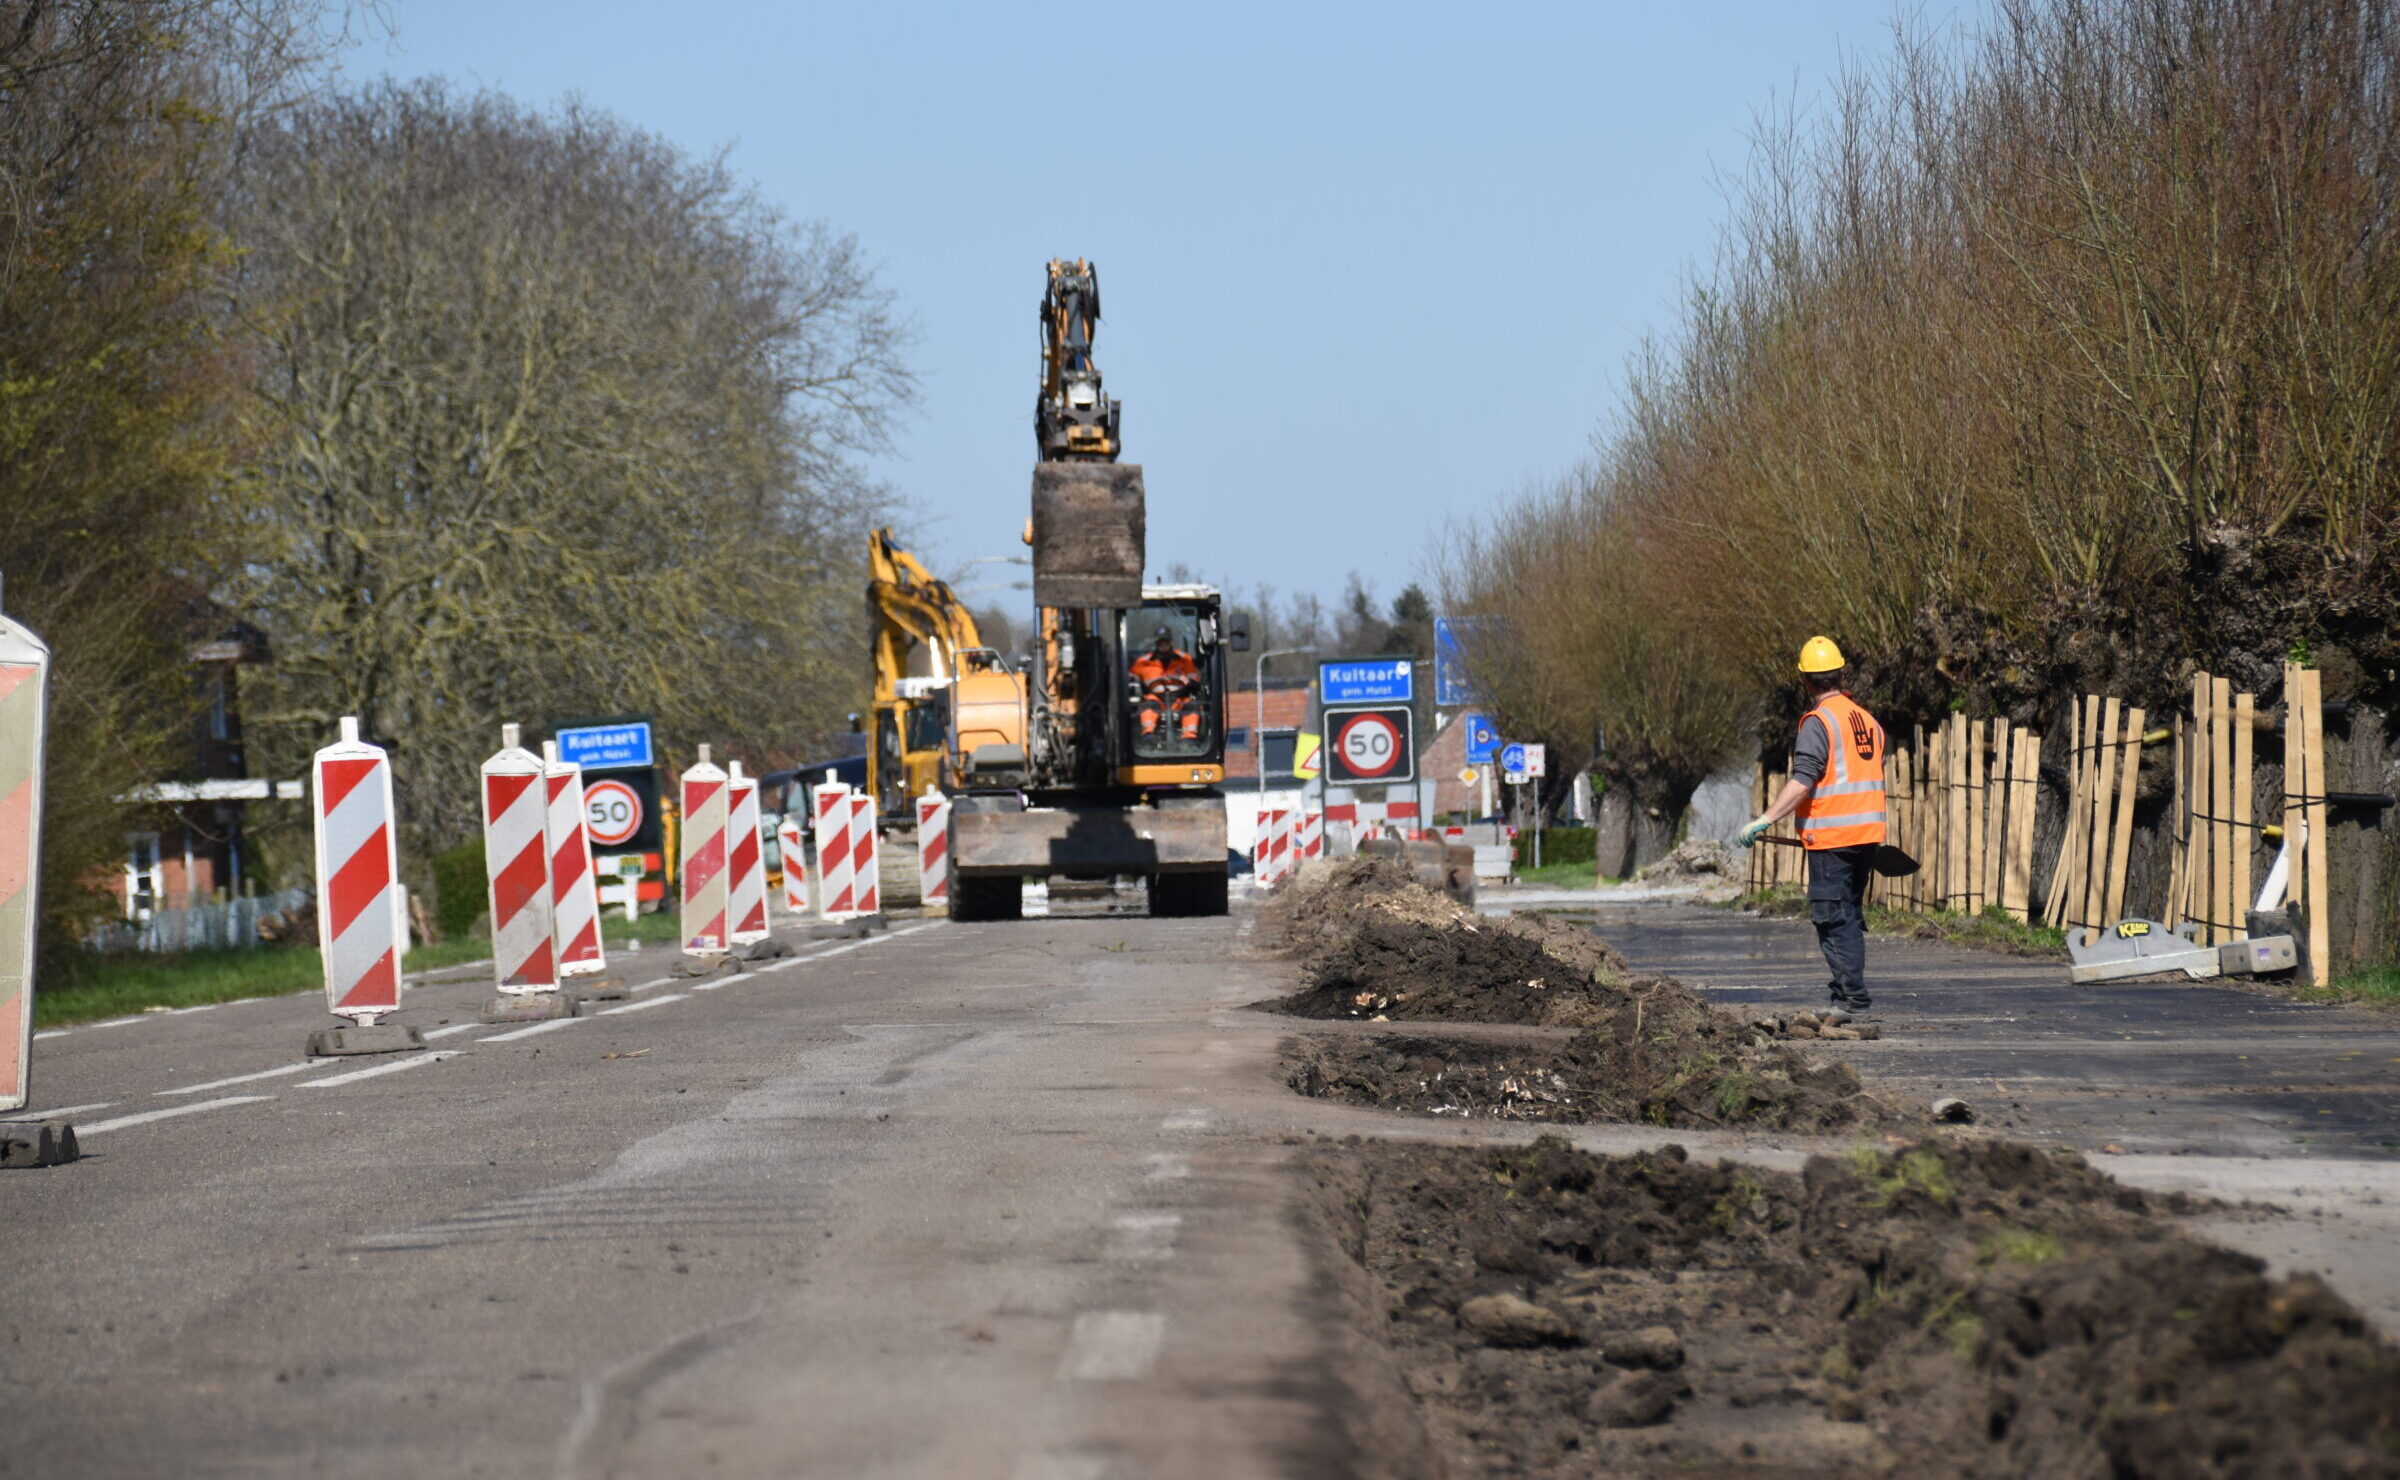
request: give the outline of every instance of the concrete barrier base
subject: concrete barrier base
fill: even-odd
[[[573,994],[562,991],[543,991],[528,993],[502,993],[491,1000],[478,1015],[478,1021],[487,1024],[520,1024],[579,1016]]]
[[[32,1168],[55,1166],[76,1160],[80,1154],[75,1132],[70,1122],[51,1120],[0,1120],[0,1169]]]
[[[309,1057],[366,1055],[407,1051],[424,1048],[425,1042],[420,1028],[393,1023],[370,1026],[351,1025],[319,1030],[309,1037],[305,1051]]]
[[[722,954],[698,956],[686,954],[670,968],[669,975],[680,978],[701,978],[736,973],[742,969],[742,962],[731,954]]]
[[[562,986],[562,992],[579,1004],[591,1002],[614,1002],[627,1000],[629,993],[624,983],[618,978],[575,978]]]
[[[791,955],[791,947],[771,936],[737,945],[732,954],[738,959],[745,962],[773,959]]]

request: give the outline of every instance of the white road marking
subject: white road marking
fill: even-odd
[[[1146,1180],[1158,1181],[1188,1178],[1190,1174],[1188,1163],[1182,1157],[1163,1154],[1156,1154],[1147,1158],[1149,1169],[1146,1174]]]
[[[39,1041],[68,1035],[71,1029],[60,1028],[38,1031],[32,1035],[34,1040]]]
[[[630,992],[638,992],[650,990],[660,986],[666,985],[676,979],[672,977],[661,977],[632,986],[626,989]]]
[[[672,993],[605,1009],[595,1015],[613,1015],[644,1010],[688,999],[688,994]]]
[[[1149,1262],[1167,1259],[1173,1255],[1183,1218],[1174,1212],[1143,1211],[1119,1215],[1111,1220],[1114,1231],[1107,1253],[1109,1258],[1125,1262]]]
[[[125,1116],[77,1127],[78,1137],[87,1137],[99,1133],[214,1109],[270,1100],[276,1097],[269,1095],[246,1095],[225,1097]]]
[[[425,1031],[421,1036],[427,1040],[433,1040],[475,1030],[487,1025],[473,1021],[469,1021]]]
[[[1151,1312],[1105,1311],[1084,1313],[1075,1318],[1058,1374],[1061,1381],[1106,1381],[1139,1380],[1150,1373],[1164,1344],[1165,1316]]]
[[[1167,1132],[1194,1132],[1204,1130],[1211,1124],[1211,1116],[1206,1110],[1195,1109],[1178,1112],[1168,1116],[1161,1123],[1161,1130]]]
[[[227,1004],[219,1002],[194,1005],[175,1009],[170,1009],[163,1013],[155,1014],[160,1016],[185,1015],[215,1010]]]
[[[238,1084],[287,1075],[321,1067],[318,1060],[305,1060],[299,1062],[179,1088],[153,1092],[160,1097],[202,1093]]]
[[[588,1020],[583,1018],[561,1017],[538,1022],[528,1026],[492,1035],[476,1040],[479,1043],[505,1042],[554,1030],[565,1026],[569,1026]]]
[[[370,1067],[346,1072],[315,1080],[302,1081],[299,1087],[336,1087],[455,1057],[461,1052],[445,1050],[402,1058]]]
[[[36,1119],[52,1119],[70,1116],[74,1114],[95,1111],[111,1107],[115,1102],[97,1102],[89,1104],[78,1105],[45,1110],[22,1112]]]

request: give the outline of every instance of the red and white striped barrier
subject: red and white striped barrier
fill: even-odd
[[[682,886],[680,925],[684,954],[702,956],[725,954],[731,949],[727,921],[729,909],[728,846],[729,803],[726,772],[711,763],[709,746],[701,745],[695,764],[679,777],[681,878]]]
[[[858,915],[880,914],[880,866],[876,803],[871,795],[859,790],[850,795],[851,858],[854,870],[854,901]]]
[[[330,1011],[367,1027],[397,1009],[399,994],[400,923],[392,900],[397,887],[397,860],[391,776],[386,752],[360,740],[356,718],[344,716],[336,743],[316,752],[313,763],[316,866],[320,904],[318,924],[324,979]]]
[[[553,940],[560,977],[592,974],[604,971],[606,964],[600,921],[598,885],[590,842],[581,765],[559,759],[555,741],[543,742],[546,799],[546,830],[552,898]]]
[[[768,906],[757,780],[744,774],[739,759],[730,762],[728,783],[728,855],[730,939],[737,946],[768,938]]]
[[[1253,862],[1254,875],[1262,885],[1271,886],[1281,882],[1288,872],[1291,843],[1291,811],[1282,807],[1270,807],[1261,814]]]
[[[1322,858],[1324,851],[1324,814],[1322,810],[1311,808],[1302,810],[1298,815],[1298,826],[1295,865]]]
[[[810,910],[803,828],[796,817],[786,814],[779,823],[777,831],[782,878],[782,896],[785,909],[794,915],[806,915]]]
[[[503,747],[481,766],[485,850],[496,984],[500,994],[520,995],[554,991],[558,987],[547,830],[548,811],[543,760],[519,744],[520,726],[503,725]]]
[[[20,1109],[28,1102],[38,910],[37,905],[44,773],[47,687],[51,658],[46,645],[25,627],[0,616],[0,1112]]]
[[[921,901],[926,908],[947,907],[950,901],[950,883],[951,871],[948,834],[951,805],[949,797],[939,792],[930,791],[915,800]]]
[[[850,788],[831,780],[829,775],[812,793],[822,919],[843,922],[860,914],[855,897],[856,868],[852,853],[853,838],[850,822]]]

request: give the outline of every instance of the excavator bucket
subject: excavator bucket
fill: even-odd
[[[1146,510],[1142,468],[1136,464],[1055,462],[1036,465],[1032,493],[1032,587],[1037,608],[1127,608],[1139,605],[1146,558]]]

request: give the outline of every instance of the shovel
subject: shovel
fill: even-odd
[[[1921,865],[1915,858],[1899,848],[1888,843],[1876,845],[1870,866],[1876,874],[1886,877],[1907,877],[1920,871]],[[1802,840],[1792,837],[1765,835],[1757,841],[1783,846],[1804,847]]]

